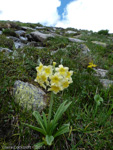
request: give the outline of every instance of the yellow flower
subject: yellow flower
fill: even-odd
[[[92,65],[88,65],[87,68],[92,68]]]
[[[40,63],[39,67],[36,67],[36,69],[39,73],[40,72],[43,70],[43,65],[40,61]]]
[[[44,71],[46,75],[47,76],[51,76],[52,74],[52,66],[48,65],[50,66],[44,66]]]
[[[61,83],[62,88],[64,89],[68,87],[69,85],[69,81],[67,80],[63,80]]]
[[[47,76],[43,73],[41,74],[40,75],[39,80],[43,81],[41,82],[46,82],[47,80]]]
[[[66,75],[66,79],[67,77],[68,79],[73,75],[73,71],[68,71]]]
[[[59,68],[56,68],[56,71],[60,73],[60,75],[61,75],[65,76],[69,68],[67,67],[63,67],[63,65],[59,65]]]
[[[45,90],[46,88],[46,87],[43,83],[39,82],[40,86],[44,88]]]
[[[62,66],[64,65],[59,65],[59,67],[55,68],[56,62],[53,62],[53,66],[49,65],[50,66],[42,66],[44,65],[40,62],[39,66],[37,68],[36,66],[37,74],[36,79],[34,81],[38,82],[40,85],[41,86],[46,89],[47,86],[51,87],[47,90],[49,91],[53,91],[56,95],[59,91],[61,91],[69,86],[69,84],[73,82],[71,77],[73,73],[73,71],[67,71],[70,69],[67,67]]]
[[[59,73],[54,73],[56,74],[52,75],[50,79],[51,79],[51,84],[59,84],[62,78]]]
[[[98,66],[92,63],[94,62],[90,62],[88,66],[86,67],[90,68]]]
[[[48,86],[49,82],[47,79],[47,77],[45,73],[43,72],[40,73],[37,73],[37,76],[35,80],[37,82],[40,84],[40,83],[43,84],[41,83],[46,83]]]
[[[62,90],[61,86],[59,85],[52,84],[51,86],[52,87],[47,90],[50,91],[54,91],[52,92],[56,94],[61,90]]]

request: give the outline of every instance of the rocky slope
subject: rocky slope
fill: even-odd
[[[99,123],[99,118],[96,120],[90,120],[92,116],[88,116],[90,121],[87,127],[87,120],[81,122],[82,117],[78,113],[78,117],[76,112],[80,112],[83,108],[85,110],[87,106],[96,106],[93,100],[95,93],[99,93],[103,97],[106,99],[102,107],[103,112],[108,116],[110,124],[106,124],[105,129],[107,132],[107,129],[111,123],[111,116],[105,112],[104,112],[107,106],[111,107],[112,103],[111,100],[113,96],[113,34],[109,34],[107,31],[103,30],[96,32],[84,30],[79,30],[72,28],[68,28],[66,29],[54,27],[49,27],[43,26],[39,23],[35,24],[16,22],[4,21],[0,21],[0,94],[0,115],[1,121],[0,137],[3,145],[5,145],[3,141],[7,138],[6,145],[17,143],[24,144],[25,138],[28,138],[27,144],[27,146],[30,140],[30,144],[35,141],[34,137],[40,139],[34,132],[27,133],[26,129],[21,125],[20,120],[24,121],[26,120],[29,122],[35,122],[31,115],[31,109],[41,111],[45,108],[45,112],[49,108],[45,107],[49,104],[49,92],[41,88],[34,80],[36,76],[36,72],[35,68],[39,63],[39,61],[46,65],[52,64],[53,61],[57,62],[57,67],[60,63],[74,71],[73,78],[73,84],[66,90],[62,93],[55,97],[55,102],[54,111],[58,107],[59,103],[68,98],[72,100],[73,99],[78,100],[72,104],[74,108],[67,113],[68,122],[70,120],[74,129],[75,125],[75,117],[78,122],[78,130],[77,128],[78,133],[73,133],[74,137],[70,141],[64,143],[64,147],[61,148],[64,149],[72,144],[73,144],[73,140],[78,141],[77,137],[80,131],[80,138],[81,136],[81,132],[85,133],[86,128],[89,127],[89,124],[98,124],[97,129],[102,135],[103,139],[105,139],[106,135],[110,138],[111,134],[108,134],[104,135],[102,129],[104,125],[102,123]],[[93,146],[89,145],[87,146],[87,138],[83,141],[82,148],[85,144],[85,149],[97,149]],[[90,139],[95,131],[95,127],[92,126],[90,129],[93,132],[86,132],[91,135],[88,139]],[[109,148],[105,141],[105,146],[100,147],[103,149]],[[13,134],[20,136],[16,140],[13,138]],[[79,127],[83,128],[83,123],[85,129],[79,131]],[[29,140],[27,134],[32,136]],[[58,150],[61,145],[60,141],[59,147],[56,146]],[[28,109],[26,112],[26,106],[27,105]],[[72,116],[69,118],[68,113]],[[98,141],[98,139],[94,139],[94,141]],[[67,119],[65,115],[64,120]],[[98,148],[100,146],[97,142]],[[80,149],[81,145],[78,144]],[[23,129],[24,133],[21,133]],[[91,110],[90,115],[92,112],[92,108]],[[73,112],[76,111],[75,115]],[[65,143],[68,142],[67,146]],[[98,116],[101,118],[103,116]],[[25,137],[22,135],[25,134]],[[30,117],[32,118],[30,121]],[[111,141],[107,142],[110,143]]]

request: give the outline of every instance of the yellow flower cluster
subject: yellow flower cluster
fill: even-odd
[[[92,68],[98,66],[92,63],[94,62],[90,62],[88,66],[88,68]]]
[[[35,81],[39,83],[40,85],[41,86],[46,89],[48,87],[49,87],[48,90],[48,91],[52,91],[56,94],[60,91],[61,91],[69,86],[70,83],[72,83],[72,79],[71,77],[73,73],[73,71],[69,71],[69,68],[67,67],[62,66],[64,65],[59,65],[59,67],[55,67],[56,63],[57,62],[53,62],[53,67],[52,65],[46,66],[45,66],[40,62],[39,66],[37,68],[36,66],[37,74]]]

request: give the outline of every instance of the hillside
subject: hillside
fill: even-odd
[[[56,67],[62,64],[65,67],[69,67],[69,70],[73,71],[72,79],[73,83],[70,84],[69,87],[54,95],[53,111],[55,113],[60,104],[66,100],[72,103],[64,114],[58,125],[66,123],[70,123],[70,128],[69,132],[57,137],[51,146],[44,146],[40,149],[50,150],[78,150],[82,149],[89,150],[113,150],[113,75],[113,34],[109,34],[108,30],[102,30],[98,32],[83,30],[79,30],[72,28],[62,29],[64,28],[50,27],[43,26],[39,23],[35,24],[18,22],[4,21],[0,21],[0,144],[2,150],[9,146],[9,148],[16,146],[32,146],[36,143],[42,141],[43,135],[36,131],[22,124],[22,123],[26,123],[37,126],[36,119],[32,116],[33,109],[38,110],[42,115],[42,110],[48,115],[49,104],[50,100],[50,93],[39,85],[35,80],[37,74],[36,69],[40,61],[44,66],[50,65],[54,62],[56,62]],[[33,98],[34,104],[31,104],[33,99],[29,95],[30,90],[33,90],[36,99]],[[21,87],[22,91],[17,90],[19,84],[27,88]],[[40,89],[38,95],[34,92],[36,89]],[[24,99],[27,107],[24,106]],[[99,96],[96,100],[95,96]],[[27,89],[28,85],[30,88]],[[52,116],[54,116],[53,112]]]

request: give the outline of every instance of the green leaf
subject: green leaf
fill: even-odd
[[[100,105],[100,102],[103,102],[103,98],[98,94],[97,93],[94,97],[94,99],[98,106]]]
[[[33,114],[37,121],[38,122],[45,133],[46,135],[46,130],[44,126],[44,123],[42,119],[40,114],[38,113],[40,112],[34,111]]]
[[[39,142],[41,143],[36,143],[34,146],[34,150],[37,150],[41,148],[44,144],[44,142]]]
[[[43,118],[45,129],[47,129],[47,120],[46,116],[44,112],[42,112]]]
[[[52,136],[46,135],[46,138],[45,139],[47,143],[47,145],[52,145],[52,143],[54,139],[54,137]]]
[[[58,123],[54,124],[52,119],[49,125],[48,123],[47,133],[50,135],[52,135],[55,128],[57,127]]]
[[[33,129],[34,130],[35,130],[43,134],[43,135],[47,135],[46,134],[43,129],[36,127],[25,123],[21,123]]]
[[[62,103],[57,110],[57,112],[55,114],[53,121],[53,125],[57,123],[57,122],[61,117],[63,114],[67,109],[71,103],[70,101],[67,105],[64,104],[68,101],[66,101]],[[65,106],[64,107],[64,105],[65,105]]]
[[[58,130],[54,136],[54,138],[62,134],[69,132],[69,128],[70,124],[65,124],[61,126]]]
[[[49,132],[49,134],[52,134],[56,127],[56,128],[58,123],[57,122],[58,122],[58,120],[60,119],[64,112],[66,111],[70,104],[71,104],[71,102],[66,105],[65,105],[67,101],[64,102],[59,106],[59,108],[57,109],[57,112],[55,113],[54,119],[51,121],[51,127]],[[64,105],[65,105],[65,106]]]

